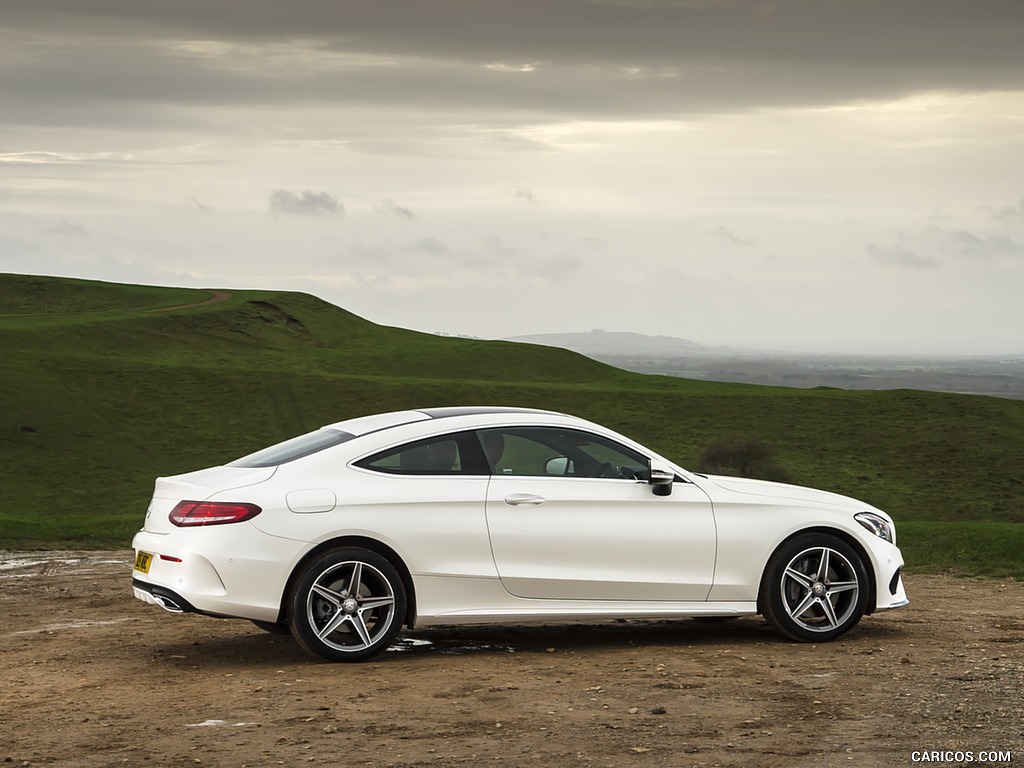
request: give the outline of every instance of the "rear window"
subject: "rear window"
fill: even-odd
[[[231,462],[226,466],[248,468],[259,468],[277,466],[311,455],[326,449],[354,439],[355,435],[337,429],[322,429],[317,431],[302,435],[263,449]]]

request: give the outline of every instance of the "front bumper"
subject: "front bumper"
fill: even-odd
[[[909,600],[905,591],[901,576],[902,564],[902,559],[887,582],[881,582],[877,584],[876,593],[876,603],[873,610],[878,611],[895,609],[909,605]]]

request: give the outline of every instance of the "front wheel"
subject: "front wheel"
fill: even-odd
[[[804,642],[831,641],[851,630],[860,620],[865,612],[869,589],[867,572],[859,554],[847,542],[828,534],[806,534],[789,542],[776,551],[769,562],[762,584],[762,613],[774,630],[791,639]]]
[[[406,594],[402,580],[394,566],[385,558],[371,551],[357,548],[346,548],[327,552],[305,567],[296,583],[291,599],[291,631],[300,646],[311,654],[333,662],[353,662],[367,660],[385,651],[400,631],[406,610]]]

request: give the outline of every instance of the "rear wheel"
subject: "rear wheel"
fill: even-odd
[[[770,561],[762,585],[762,609],[764,617],[777,632],[792,639],[804,642],[815,642],[831,640],[845,634],[859,622],[865,611],[869,588],[867,572],[859,554],[846,542],[832,535],[815,533],[797,537],[778,549]]]
[[[371,551],[357,548],[347,548],[327,552],[305,567],[296,583],[291,599],[291,632],[298,642],[306,651],[329,661],[353,662],[366,660],[383,652],[394,640],[401,628],[406,609],[406,594],[402,580],[394,566],[385,558]]]

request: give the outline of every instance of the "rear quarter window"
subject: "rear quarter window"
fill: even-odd
[[[226,466],[248,468],[258,468],[278,466],[316,453],[354,439],[355,435],[337,429],[323,429],[308,433],[271,446],[231,462]]]
[[[475,436],[471,431],[427,438],[383,451],[356,462],[355,466],[381,473],[403,475],[448,475],[463,474],[488,475],[487,465]]]

